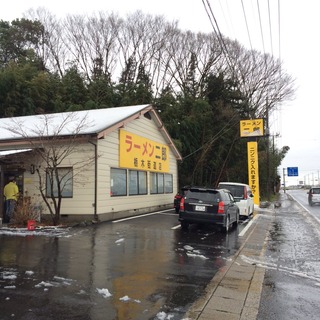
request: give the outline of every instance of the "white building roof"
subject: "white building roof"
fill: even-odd
[[[22,139],[27,137],[30,138],[71,135],[78,134],[86,135],[87,134],[95,134],[100,132],[115,124],[120,122],[145,109],[151,105],[139,105],[137,106],[130,106],[113,108],[97,109],[83,111],[67,112],[41,115],[27,116],[0,119],[0,140]]]
[[[0,158],[10,155],[15,154],[27,152],[33,150],[31,149],[16,149],[18,150],[14,149],[16,150],[10,150],[0,151]]]
[[[155,121],[164,137],[178,159],[181,159],[181,155],[174,145],[168,133],[164,127],[162,122],[156,112],[150,104],[130,106],[69,112],[19,117],[5,118],[0,119],[0,150],[6,150],[10,149],[10,143],[14,141],[16,145],[18,141],[57,136],[91,135],[95,135],[97,138],[101,137],[128,122],[150,111],[153,116],[153,120]]]

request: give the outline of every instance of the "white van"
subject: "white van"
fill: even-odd
[[[246,184],[233,182],[220,182],[218,186],[218,188],[222,189],[226,189],[230,191],[234,197],[240,210],[240,215],[243,216],[250,216],[254,211],[254,196],[252,193],[250,186]]]

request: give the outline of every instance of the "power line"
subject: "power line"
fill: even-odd
[[[234,33],[234,29],[233,24],[231,19],[227,19],[225,12],[225,11],[222,5],[221,0],[219,0],[219,4],[227,27],[230,32],[230,34],[231,32],[233,36],[235,39]],[[228,6],[228,2],[227,0],[223,0],[226,1],[227,11],[229,14],[229,16],[231,16],[230,13],[229,4]],[[231,26],[228,25],[231,24]]]
[[[204,6],[208,16],[211,24],[213,28],[218,40],[220,44],[221,49],[224,54],[225,55],[228,66],[233,70],[232,66],[231,65],[231,60],[228,54],[228,51],[221,33],[216,19],[211,8],[210,4],[208,0],[202,0]],[[207,9],[206,4],[206,2],[208,7]],[[214,24],[213,22],[214,20]]]
[[[220,44],[221,49],[223,53],[226,58],[227,63],[231,71],[237,73],[236,67],[236,63],[233,62],[228,53],[228,49],[226,45],[216,19],[212,9],[210,5],[209,0],[202,0],[204,6],[215,33],[217,37]],[[238,72],[240,73],[240,77],[241,83],[244,83],[244,78],[241,69],[238,68]]]
[[[203,144],[203,145],[191,153],[183,157],[183,160],[191,156],[204,148],[209,145],[209,147],[211,146],[213,142],[224,134],[231,130],[233,120],[236,116],[236,114],[234,114],[229,120],[222,128],[222,129],[213,136],[212,139]]]
[[[249,40],[249,44],[250,44],[251,51],[253,51],[252,43],[251,40],[249,28],[247,19],[245,10],[243,2],[243,0],[241,0],[243,12],[246,25],[247,32]]]
[[[263,51],[265,56],[265,51],[264,38],[262,24],[262,22],[260,10],[259,0],[257,0],[258,15],[259,17],[260,29],[262,41]]]
[[[280,15],[281,17],[280,10],[280,0],[278,0],[278,31],[279,35],[278,33],[279,43],[279,58],[281,62],[281,30]]]
[[[271,51],[273,57],[273,43],[272,34],[271,19],[270,8],[270,4],[269,0],[268,1],[268,9],[269,23],[269,27],[270,37]]]

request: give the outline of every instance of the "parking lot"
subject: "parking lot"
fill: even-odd
[[[239,234],[248,223],[242,221],[237,228],[231,229],[227,235],[214,226],[200,227],[193,225],[187,231],[181,230],[177,215],[173,209],[83,228],[78,227],[69,229],[36,230],[32,232],[25,230],[11,231],[1,228],[0,237],[1,244],[0,253],[0,295],[2,302],[2,319],[12,319],[13,316],[20,319],[93,319],[161,319],[164,315],[173,319],[180,319],[193,302],[203,295],[206,286],[215,274],[239,248]]]

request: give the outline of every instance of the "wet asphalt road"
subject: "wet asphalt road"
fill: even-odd
[[[7,233],[2,229],[0,233],[0,319],[46,320],[69,319],[85,320],[138,319],[182,319],[185,312],[193,302],[203,294],[206,286],[215,274],[236,251],[240,245],[238,235],[244,225],[233,228],[227,236],[214,227],[191,227],[187,232],[175,227],[178,225],[177,216],[173,211],[164,212],[115,223],[102,223],[98,225],[82,228],[64,229],[35,232]]]
[[[316,206],[312,207],[312,215],[305,209],[309,210],[307,203],[303,203],[307,198],[305,190],[294,190],[282,195],[281,202],[282,206],[276,210],[275,217],[271,228],[264,260],[263,264],[266,270],[261,298],[259,311],[257,319],[268,320],[320,319],[320,226],[319,221],[313,217],[320,215],[320,206]],[[304,207],[297,204],[290,196],[300,200]]]

